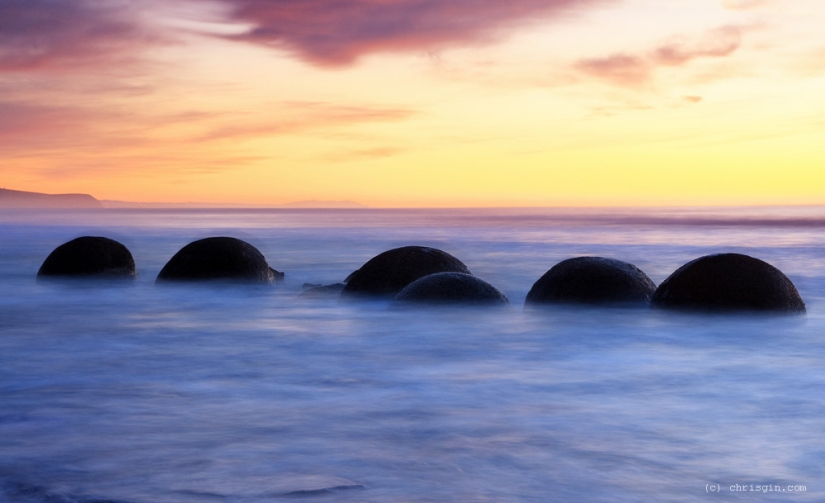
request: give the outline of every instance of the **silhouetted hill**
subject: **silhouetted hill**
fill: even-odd
[[[0,189],[0,208],[103,208],[102,204],[92,196],[87,194],[49,194],[11,190],[5,189]]]

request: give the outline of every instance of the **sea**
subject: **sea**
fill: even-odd
[[[0,210],[0,501],[28,503],[361,502],[825,502],[825,207],[753,207],[749,208],[479,209],[420,210],[190,209]],[[558,261],[577,256],[603,256],[634,263],[659,284],[681,265],[699,256],[724,252],[745,253],[775,265],[793,281],[807,305],[807,315],[695,314],[646,309],[557,306],[524,311],[524,300],[533,283]],[[449,252],[509,297],[509,307],[432,306],[401,309],[389,301],[339,302],[335,296],[303,298],[304,285],[338,283],[376,254],[404,245],[430,246]],[[166,261],[188,242],[211,236],[231,236],[254,244],[286,279],[270,286],[200,284],[160,287],[153,282]],[[44,260],[58,245],[83,235],[111,237],[129,247],[140,276],[133,282],[82,281],[36,282],[36,273]]]

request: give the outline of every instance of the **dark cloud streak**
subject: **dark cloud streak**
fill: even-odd
[[[447,46],[486,42],[497,39],[505,29],[525,23],[554,17],[573,10],[604,2],[604,0],[522,0],[516,1],[484,0],[223,0],[224,5],[231,6],[233,21],[252,24],[248,32],[231,38],[289,50],[312,63],[324,66],[344,66],[352,63],[363,55],[380,52],[431,51]]]
[[[113,2],[102,0],[0,0],[0,71],[28,71],[45,69],[79,69],[93,65],[97,66],[131,57],[135,51],[156,40],[155,36],[139,24],[135,2]]]
[[[223,13],[212,21],[247,26],[248,30],[238,35],[214,35],[222,38],[248,42],[289,51],[305,61],[322,66],[347,66],[366,54],[386,52],[435,51],[450,46],[471,45],[499,40],[512,30],[605,3],[614,3],[621,0],[335,0],[213,0]],[[84,68],[114,66],[130,58],[138,58],[151,46],[177,39],[178,34],[168,26],[151,25],[151,18],[162,4],[153,0],[0,0],[0,71],[76,70]],[[199,3],[188,2],[194,13]]]

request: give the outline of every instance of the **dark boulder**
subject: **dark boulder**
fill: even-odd
[[[793,283],[780,270],[765,262],[743,254],[728,253],[704,256],[689,262],[678,269],[663,282],[656,291],[651,302],[652,307],[691,310],[716,311],[767,311],[797,313],[805,313],[805,305]]]
[[[633,264],[613,259],[598,257],[577,257],[562,261],[551,268],[533,285],[526,298],[525,305],[553,303],[569,303],[603,305],[607,304],[620,305],[647,305],[656,287],[647,275]]]
[[[129,250],[122,244],[109,238],[101,237],[84,236],[75,239],[57,247],[44,261],[37,274],[37,278],[50,277],[84,277],[133,279],[137,277],[134,260]]]
[[[365,296],[393,297],[406,286],[421,277],[440,272],[457,272],[470,274],[470,270],[459,260],[446,252],[433,248],[414,246],[406,246],[384,252],[371,259],[347,278],[346,285],[342,292],[342,297]]]
[[[211,237],[189,243],[174,255],[159,273],[155,282],[182,281],[223,280],[246,283],[269,283],[283,279],[284,274],[269,267],[265,258],[257,248],[241,240],[229,237]]]
[[[451,272],[443,272],[425,276],[414,281],[404,288],[394,297],[397,302],[407,302],[441,304],[505,304],[509,302],[506,296],[490,284],[470,274]]]

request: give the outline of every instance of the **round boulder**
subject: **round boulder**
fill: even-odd
[[[269,283],[283,278],[283,274],[270,268],[265,258],[258,249],[244,241],[229,237],[211,237],[192,242],[181,249],[172,257],[159,273],[155,282],[182,281],[223,280],[246,283]]]
[[[406,286],[421,277],[440,272],[457,272],[470,274],[469,270],[460,260],[445,252],[434,248],[415,246],[406,246],[384,252],[371,259],[347,278],[346,285],[342,292],[342,297],[367,296],[393,297]]]
[[[504,294],[488,283],[470,274],[451,272],[444,272],[428,275],[420,278],[409,284],[396,295],[395,300],[401,302],[407,302],[441,304],[508,304],[508,299]]]
[[[652,307],[691,310],[716,311],[766,311],[796,313],[805,313],[805,305],[793,283],[779,270],[766,262],[743,254],[728,253],[704,256],[687,263],[670,275],[657,289],[651,302]]]
[[[555,303],[570,303],[602,305],[606,304],[625,305],[647,305],[657,287],[644,272],[632,264],[618,260],[600,257],[577,257],[562,261],[554,266],[535,282],[526,298],[525,305]]]
[[[37,274],[37,278],[50,277],[84,277],[133,279],[137,277],[134,260],[129,250],[122,244],[109,238],[101,237],[84,236],[75,239],[57,247],[44,261]]]

